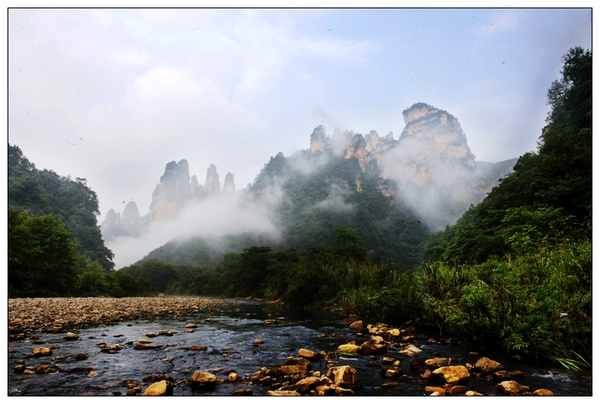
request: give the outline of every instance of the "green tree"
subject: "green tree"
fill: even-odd
[[[77,278],[76,265],[76,246],[72,239],[72,235],[65,227],[61,220],[53,215],[38,216],[29,214],[23,210],[9,207],[8,224],[8,257],[9,297],[33,297],[62,296],[71,294],[75,287]]]

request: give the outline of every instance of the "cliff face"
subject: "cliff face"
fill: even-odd
[[[207,170],[205,185],[199,185],[196,175],[190,176],[188,162],[184,159],[177,163],[174,161],[167,163],[164,174],[160,178],[159,182],[153,192],[148,214],[141,217],[136,202],[129,202],[121,215],[113,209],[109,210],[105,219],[100,227],[104,240],[109,241],[121,236],[135,237],[141,234],[149,223],[164,221],[174,218],[180,212],[191,202],[195,200],[201,200],[211,195],[221,193],[221,186],[216,166],[211,164]],[[228,172],[223,189],[224,192],[236,192],[232,174]]]

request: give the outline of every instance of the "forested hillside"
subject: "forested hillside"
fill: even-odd
[[[18,146],[8,145],[8,275],[10,296],[53,296],[95,293],[93,285],[107,273],[113,269],[112,253],[104,244],[97,224],[98,204],[96,195],[86,184],[86,179],[62,177],[50,170],[39,170],[23,154]]]
[[[430,323],[450,334],[475,341],[489,348],[496,346],[515,354],[557,358],[571,364],[581,364],[591,360],[592,270],[591,252],[592,176],[592,53],[575,47],[563,57],[562,79],[554,82],[548,92],[548,101],[552,108],[539,140],[538,150],[521,156],[514,168],[514,173],[501,181],[482,202],[465,213],[457,224],[431,236],[426,251],[427,264],[420,270],[419,276],[424,295],[424,310]]]

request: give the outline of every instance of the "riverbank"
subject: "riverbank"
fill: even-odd
[[[13,339],[23,338],[34,333],[49,332],[58,332],[96,325],[109,324],[140,319],[150,319],[165,316],[176,316],[189,315],[212,309],[224,304],[224,300],[215,298],[195,297],[140,297],[122,298],[87,297],[83,298],[21,298],[8,300],[8,323],[9,337]]]

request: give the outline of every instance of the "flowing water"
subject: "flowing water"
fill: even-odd
[[[145,390],[149,382],[144,382],[144,377],[165,374],[171,376],[175,382],[174,395],[229,395],[238,389],[251,389],[253,395],[264,395],[271,387],[248,383],[219,383],[214,389],[198,391],[185,382],[196,371],[208,371],[225,380],[230,372],[235,372],[246,380],[263,367],[269,368],[284,364],[287,357],[296,356],[300,348],[316,351],[335,352],[339,345],[355,340],[359,344],[368,339],[368,335],[358,337],[338,319],[312,316],[306,313],[290,313],[272,305],[243,301],[233,301],[227,307],[193,317],[179,318],[164,318],[77,330],[80,340],[66,341],[63,334],[39,334],[39,340],[28,339],[9,341],[8,368],[8,394],[38,396],[124,395],[127,390],[125,381],[130,379]],[[358,371],[359,388],[355,390],[357,395],[423,396],[425,386],[436,384],[420,377],[420,372],[409,368],[410,358],[400,355],[397,348],[392,348],[384,355],[347,358],[336,357],[337,364],[348,364]],[[591,371],[570,371],[514,362],[494,355],[487,355],[503,364],[505,369],[523,371],[526,375],[517,381],[532,391],[539,388],[550,389],[555,395],[588,396],[592,394]],[[415,357],[426,359],[436,356],[451,357],[462,363],[474,363],[478,357],[469,356],[469,352],[460,347],[446,344],[433,344],[418,340],[411,342],[423,351]],[[401,360],[404,375],[395,380],[398,384],[389,388],[380,387],[389,380],[379,375],[382,356],[394,357]],[[472,377],[468,387],[485,395],[494,394],[496,382],[480,380]],[[44,374],[24,374],[13,371],[18,364],[36,367],[46,364],[59,370]],[[29,358],[28,354],[38,346],[54,346],[52,356]],[[133,345],[141,338],[151,339],[158,348],[146,350],[136,350]],[[98,346],[102,341],[111,346],[118,344],[124,348],[114,353],[103,353]],[[323,359],[312,363],[312,369],[327,373],[327,360]],[[171,336],[146,337],[147,333],[159,334],[162,329],[175,332]],[[186,331],[185,324],[192,322],[198,325],[191,334]],[[204,345],[206,350],[199,351],[187,349],[192,345]],[[76,353],[87,354],[86,360],[75,360]],[[273,324],[265,324],[265,319],[278,320]],[[256,340],[265,341],[257,345]]]

